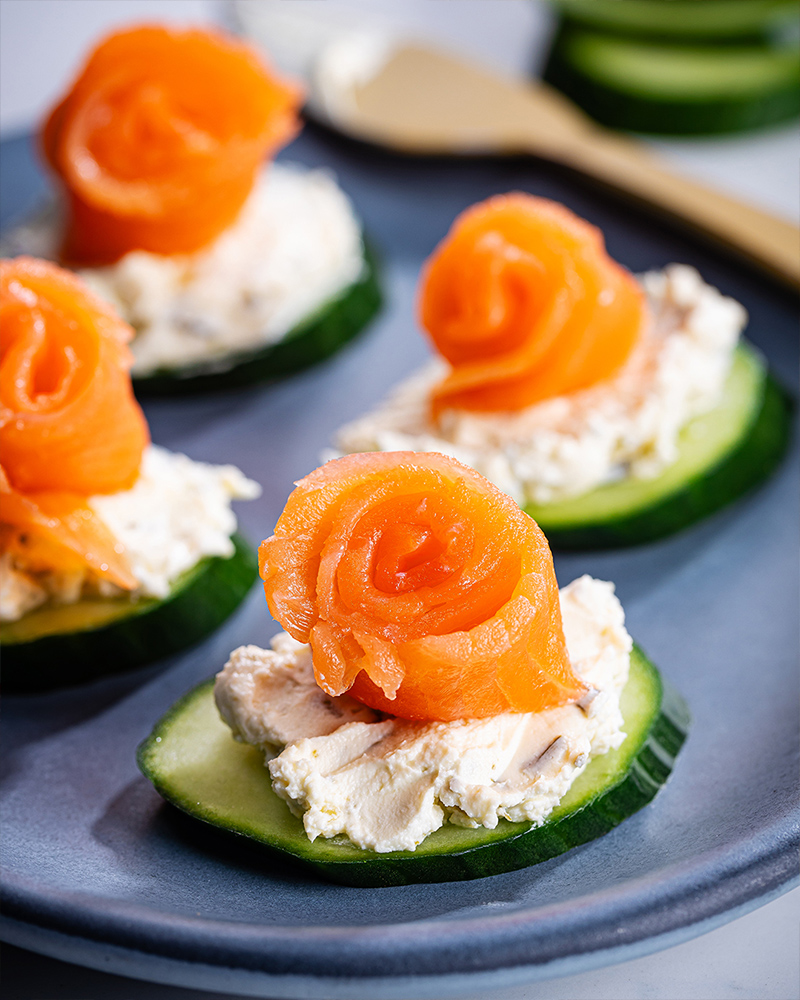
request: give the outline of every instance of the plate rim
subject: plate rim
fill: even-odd
[[[753,908],[800,882],[800,839],[796,809],[788,809],[771,828],[753,833],[748,841],[710,851],[658,871],[585,896],[511,913],[423,919],[399,923],[352,925],[334,928],[324,925],[279,926],[184,915],[86,893],[40,888],[34,881],[6,872],[2,880],[5,918],[40,929],[196,966],[201,955],[207,965],[282,976],[299,965],[317,978],[396,979],[402,974],[423,977],[442,969],[442,950],[451,956],[448,973],[490,972],[576,960],[582,955],[634,949],[639,945],[716,918],[725,923],[727,914],[743,907]]]
[[[646,938],[635,944],[558,959],[544,965],[526,965],[490,971],[469,973],[442,973],[436,976],[400,976],[393,980],[344,977],[338,980],[298,973],[280,976],[246,970],[218,967],[153,956],[114,946],[101,946],[93,942],[0,917],[0,940],[20,948],[27,948],[52,958],[104,972],[169,985],[202,990],[216,989],[222,992],[235,988],[238,994],[266,998],[280,996],[288,1000],[375,1000],[379,989],[381,1000],[440,1000],[484,987],[494,991],[568,975],[580,974],[618,963],[647,956],[717,929],[784,895],[800,880],[709,919],[654,937]]]

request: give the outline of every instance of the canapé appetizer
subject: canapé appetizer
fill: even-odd
[[[64,195],[64,204],[11,233],[4,241],[3,254],[29,253],[59,259],[79,272],[135,328],[133,374],[137,389],[169,392],[238,384],[278,376],[327,356],[362,328],[380,304],[374,273],[352,206],[329,172],[264,162],[298,132],[299,89],[270,72],[250,47],[222,33],[147,25],[119,32],[102,40],[44,126],[42,141],[45,157]]]
[[[34,689],[68,684],[156,660],[200,639],[223,621],[239,604],[256,578],[256,557],[237,535],[231,500],[256,498],[261,489],[233,466],[209,466],[150,444],[147,423],[131,389],[129,342],[134,332],[76,276],[48,262],[22,257],[0,263],[0,315],[3,331],[0,377],[0,636],[5,689]]]
[[[335,880],[358,886],[474,878],[531,865],[605,833],[651,800],[668,776],[684,737],[688,718],[681,698],[665,688],[656,669],[631,641],[613,585],[584,576],[558,592],[548,542],[534,521],[483,476],[445,455],[406,453],[355,454],[330,462],[298,483],[271,537],[260,546],[260,565],[269,608],[285,629],[266,650],[250,645],[235,650],[214,684],[204,683],[173,707],[139,749],[140,766],[162,795],[190,815],[304,862]]]
[[[634,544],[669,534],[718,509],[767,476],[783,453],[787,438],[787,404],[758,353],[739,338],[747,316],[742,306],[703,282],[694,268],[676,265],[635,278],[607,255],[601,232],[560,205],[525,193],[496,196],[465,211],[424,267],[420,283],[419,317],[440,358],[404,383],[377,409],[339,430],[336,443],[341,453],[403,449],[446,452],[477,469],[506,491],[537,520],[555,547],[598,547]]]

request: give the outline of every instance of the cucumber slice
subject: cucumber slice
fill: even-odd
[[[662,134],[710,134],[752,129],[789,119],[800,113],[800,53],[795,49],[773,49],[766,46],[696,47],[671,46],[567,29],[557,35],[543,77],[571,98],[598,121],[615,128]]]
[[[367,247],[364,254],[365,266],[360,278],[287,333],[281,340],[258,349],[231,355],[177,369],[160,369],[149,375],[134,378],[134,388],[138,396],[179,395],[238,387],[279,378],[323,360],[356,336],[378,312],[382,303],[375,256]]]
[[[239,535],[233,535],[235,550],[231,558],[207,557],[177,579],[169,596],[163,599],[143,598],[133,601],[125,598],[84,600],[72,605],[50,605],[34,610],[19,621],[0,624],[0,646],[2,650],[2,678],[5,691],[34,691],[75,684],[152,662],[195,643],[218,627],[241,603],[257,577],[257,560],[254,552]]]
[[[768,373],[762,359],[748,345],[739,344],[720,404],[713,410],[690,421],[680,435],[678,460],[659,477],[648,480],[628,479],[606,485],[573,499],[545,505],[526,505],[525,510],[537,521],[554,549],[576,549],[609,548],[639,544],[669,535],[720,509],[768,477],[785,452],[789,438],[789,401]]]
[[[688,42],[700,40],[755,38],[767,36],[798,16],[797,0],[684,0],[600,0],[552,0],[560,13],[570,21],[610,32],[642,37],[669,38]]]
[[[627,738],[620,748],[592,761],[542,827],[501,821],[496,829],[467,829],[448,824],[429,836],[414,852],[378,853],[357,848],[344,836],[310,842],[299,819],[291,814],[285,802],[273,792],[262,754],[251,746],[236,742],[219,716],[213,698],[213,680],[200,685],[178,702],[160,721],[138,750],[139,767],[165,799],[191,816],[231,834],[243,836],[272,852],[277,865],[288,859],[304,863],[326,877],[344,884],[365,887],[472,879],[521,868],[543,861],[606,833],[650,801],[669,776],[675,758],[685,738],[689,717],[683,698],[663,683],[659,673],[637,646],[631,655],[631,672],[621,700]]]

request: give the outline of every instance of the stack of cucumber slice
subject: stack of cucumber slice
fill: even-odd
[[[714,134],[758,128],[792,118],[800,112],[800,52],[788,26],[798,18],[797,0],[561,0],[554,0],[563,17],[544,74],[546,80],[563,91],[597,120],[610,127],[661,134]]]

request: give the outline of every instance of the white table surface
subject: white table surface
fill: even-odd
[[[593,972],[482,995],[481,1000],[694,1000],[792,1000],[800,996],[800,888],[701,937],[656,954]],[[220,0],[0,0],[0,137],[34,127],[75,72],[87,47],[102,33],[127,22],[157,19],[196,23],[218,19],[224,12]],[[550,13],[543,4],[524,0],[349,0],[367,15],[476,57],[506,73],[523,73],[540,64],[550,31]],[[659,141],[653,143],[675,167],[792,220],[800,220],[800,137],[794,124],[742,137]],[[197,1000],[223,995],[144,983],[48,959],[6,946],[3,953],[4,995],[19,1000]],[[294,4],[317,3],[321,0],[290,0]]]

